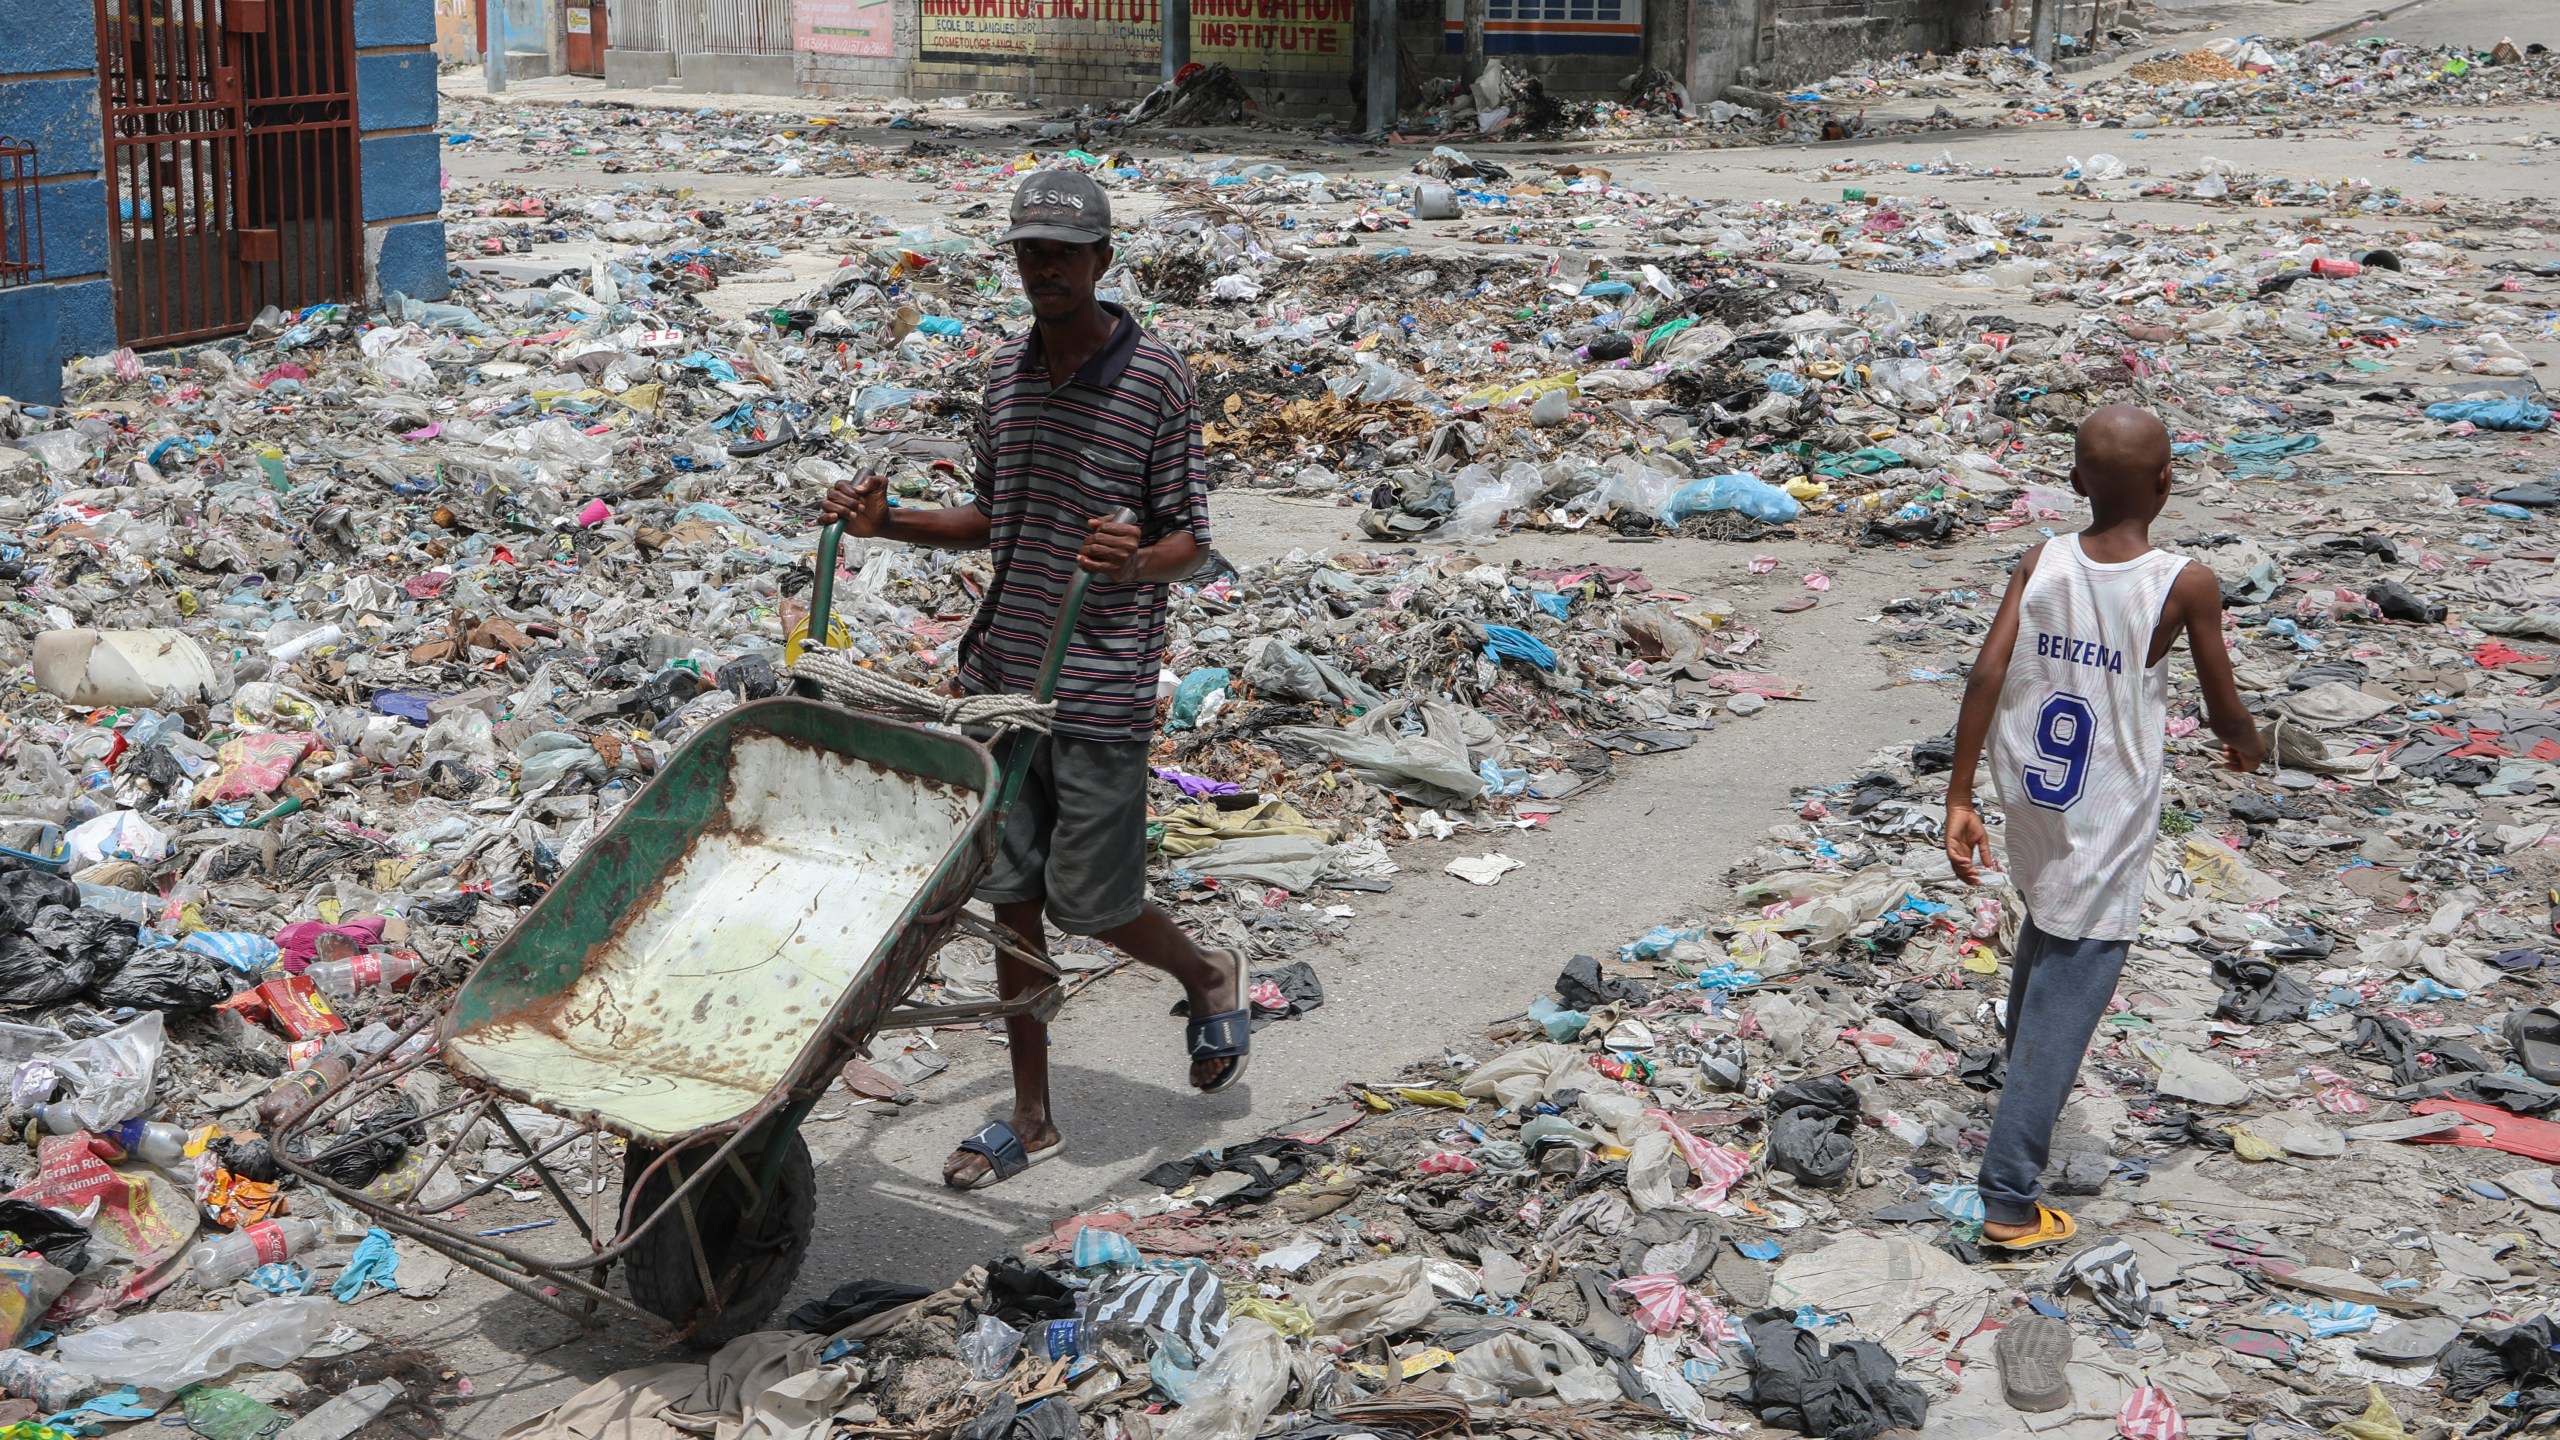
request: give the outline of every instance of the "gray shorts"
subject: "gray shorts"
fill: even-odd
[[[1012,810],[998,858],[974,898],[992,904],[1044,902],[1048,922],[1069,935],[1096,935],[1136,920],[1146,904],[1146,858],[1148,743],[1112,742],[1053,735],[1043,739],[1034,752],[1028,776]]]

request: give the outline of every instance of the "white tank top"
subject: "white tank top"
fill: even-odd
[[[2184,558],[2157,550],[2114,565],[2090,561],[2073,534],[2046,543],[2020,598],[2017,638],[1993,730],[1990,764],[2004,813],[2008,870],[2037,929],[2057,939],[2136,939],[2161,804],[2167,664],[2147,664],[2151,641]]]

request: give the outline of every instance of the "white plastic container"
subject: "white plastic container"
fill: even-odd
[[[150,705],[165,691],[173,688],[191,697],[209,692],[216,679],[211,659],[196,641],[178,630],[105,631],[80,629],[47,632],[34,639],[32,672],[39,687],[76,707]]]

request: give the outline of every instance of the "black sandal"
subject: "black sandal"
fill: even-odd
[[[1186,1047],[1193,1062],[1222,1060],[1230,1062],[1216,1083],[1195,1087],[1205,1095],[1227,1090],[1240,1079],[1246,1070],[1251,1044],[1250,982],[1240,956],[1228,951],[1214,951],[1228,959],[1234,968],[1234,983],[1240,1003],[1239,1008],[1188,1021],[1185,1033]],[[1188,1014],[1188,1000],[1176,1006],[1175,1014]]]
[[[954,1151],[979,1154],[989,1162],[989,1168],[967,1182],[953,1182],[946,1177],[946,1184],[961,1190],[978,1190],[1002,1182],[1057,1154],[1063,1148],[1063,1139],[1037,1151],[1026,1150],[1018,1134],[1007,1121],[999,1120],[988,1124],[961,1142]]]

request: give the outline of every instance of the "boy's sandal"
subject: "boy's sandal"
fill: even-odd
[[[2076,1221],[2068,1214],[2039,1203],[2036,1207],[2037,1213],[2036,1231],[2006,1240],[1993,1239],[1986,1234],[1981,1242],[1984,1246],[2009,1251],[2023,1251],[2047,1246],[2071,1239],[2076,1235]]]

